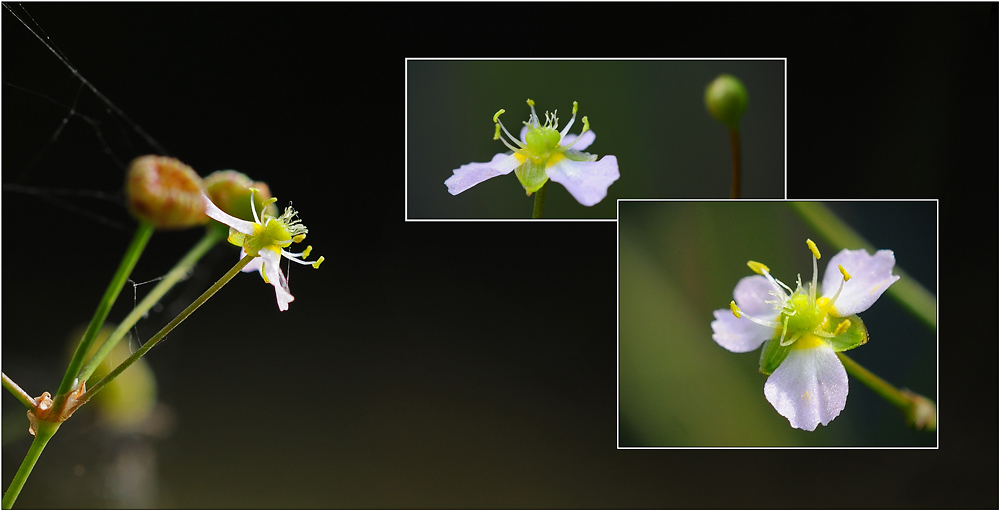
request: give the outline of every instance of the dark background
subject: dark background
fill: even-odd
[[[115,201],[16,192],[10,185],[115,193],[121,186],[124,164],[135,155],[166,151],[204,173],[231,167],[268,182],[281,204],[292,199],[308,226],[315,253],[329,259],[320,270],[293,267],[290,280],[296,300],[285,314],[276,311],[272,290],[253,275],[239,276],[148,355],[172,423],[168,436],[115,438],[81,410],[50,443],[18,501],[20,507],[481,507],[768,507],[996,507],[994,325],[977,314],[994,314],[992,257],[993,180],[997,166],[997,4],[909,4],[731,5],[713,4],[457,4],[27,4],[29,13],[81,73],[165,149],[154,148],[92,95],[8,10],[3,11],[3,371],[35,395],[58,385],[67,333],[88,320],[129,239],[134,223]],[[405,223],[404,219],[404,57],[787,57],[787,189],[789,198],[940,198],[940,450],[616,450],[616,226],[612,223]],[[138,330],[147,338],[235,261],[234,248],[217,248]],[[190,231],[156,234],[132,276],[138,282],[161,276],[201,235]],[[20,404],[4,396],[3,484],[7,485],[30,442]],[[133,497],[101,476],[127,459],[152,489]],[[132,304],[128,286],[110,319],[122,318]],[[53,137],[74,102],[78,113]]]

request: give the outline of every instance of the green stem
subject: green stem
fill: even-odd
[[[35,400],[15,383],[4,373],[0,373],[2,375],[3,387],[5,388],[27,407],[33,410],[36,406]]]
[[[80,398],[78,406],[87,402],[106,385],[116,378],[132,364],[158,343],[171,331],[182,322],[210,298],[248,264],[255,256],[249,254],[243,258],[221,278],[186,308],[176,317],[145,343],[134,353],[84,394]]]
[[[533,210],[532,219],[542,218],[542,215],[544,207],[545,193],[547,185],[547,181],[536,193],[534,203]]]
[[[226,231],[209,226],[204,237],[170,270],[118,326],[109,336],[98,350],[89,360],[77,376],[79,380],[86,381],[136,322],[146,314],[173,286],[187,275],[204,254],[218,242],[226,237]]]
[[[924,397],[904,389],[900,390],[879,377],[856,362],[842,352],[838,352],[837,355],[843,364],[848,373],[865,384],[882,397],[900,409],[906,417],[908,422],[917,429],[935,430],[936,426],[936,408],[933,402]]]
[[[875,247],[855,232],[832,212],[825,204],[818,202],[789,202],[792,206],[808,224],[827,239],[831,244],[844,248],[864,248],[871,252],[875,252]],[[936,329],[936,297],[897,265],[894,272],[901,278],[887,289],[887,293],[933,329]]]
[[[147,222],[141,222],[100,302],[84,335],[76,349],[57,392],[55,405],[58,410],[64,396],[74,385],[74,381],[95,338],[147,243],[155,229],[153,225]]]
[[[732,157],[732,175],[731,198],[736,199],[740,198],[741,184],[741,157],[739,131],[738,127],[729,129]]]
[[[2,504],[3,509],[10,509],[16,500],[26,481],[39,457],[48,442],[59,428],[60,423],[38,420],[36,426],[38,430],[30,447],[18,470],[3,497]]]

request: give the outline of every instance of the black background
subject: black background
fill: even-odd
[[[328,260],[319,271],[293,267],[290,284],[297,300],[279,315],[270,289],[254,276],[238,277],[147,356],[176,421],[173,435],[156,443],[161,505],[183,507],[370,507],[943,508],[996,507],[995,323],[982,317],[995,313],[992,237],[997,161],[997,4],[511,4],[27,4],[28,11],[82,74],[167,150],[203,173],[231,167],[268,182],[281,204],[292,199],[310,230],[310,243]],[[789,198],[940,198],[940,450],[616,450],[616,234],[614,223],[404,223],[404,57],[787,57],[787,189]],[[75,211],[6,187],[3,196],[3,370],[35,395],[58,385],[66,333],[87,320],[130,237],[132,222],[120,205],[69,197]],[[74,116],[51,145],[45,146],[68,111],[16,86],[71,104],[80,82],[5,9],[3,16],[3,184],[113,192],[121,188],[124,161],[154,151],[128,123],[118,123],[89,92],[80,94],[77,110],[98,121],[114,157],[107,157],[87,120]],[[98,433],[74,416],[45,451],[18,504],[25,507],[111,506],[97,490],[73,490],[73,469]],[[236,260],[232,250],[219,247],[139,330],[148,337]],[[195,231],[156,234],[132,277],[141,282],[162,275],[199,236]],[[3,445],[3,482],[6,486],[30,441],[24,436]],[[132,305],[123,297],[110,318],[121,318]],[[3,398],[5,417],[19,406],[9,395]],[[120,227],[96,221],[78,211],[98,214]]]

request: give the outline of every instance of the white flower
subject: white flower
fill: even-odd
[[[279,310],[284,311],[288,309],[288,304],[295,299],[289,291],[287,281],[279,266],[282,257],[300,264],[318,267],[325,259],[321,256],[317,261],[304,261],[311,251],[310,245],[302,253],[291,253],[283,250],[294,242],[298,243],[304,240],[308,231],[297,217],[297,212],[289,205],[280,217],[274,217],[262,212],[263,221],[258,217],[253,201],[253,193],[257,190],[251,189],[250,201],[255,221],[251,222],[237,218],[226,213],[216,206],[208,197],[203,195],[206,205],[206,215],[230,227],[229,243],[242,247],[240,260],[248,254],[255,255],[254,259],[243,268],[243,272],[258,271],[264,280],[274,287]],[[272,198],[262,204],[264,209],[278,199]]]
[[[597,162],[597,156],[583,152],[597,137],[589,128],[587,117],[583,117],[584,126],[579,137],[567,133],[575,121],[578,105],[574,102],[571,120],[562,131],[558,131],[558,119],[555,112],[550,114],[546,111],[546,123],[542,126],[534,108],[534,102],[529,99],[528,104],[531,108],[531,115],[520,134],[520,140],[514,138],[499,121],[499,115],[505,112],[502,108],[493,118],[496,125],[494,140],[500,139],[512,153],[498,153],[490,162],[465,164],[453,171],[453,175],[445,181],[450,194],[456,195],[488,179],[515,171],[517,177],[529,196],[543,186],[549,179],[563,185],[577,201],[586,206],[593,206],[604,198],[610,185],[620,177],[616,156],[608,155]],[[500,136],[501,129],[510,138],[510,142]]]
[[[728,351],[745,352],[755,350],[767,341],[761,357],[761,371],[770,374],[764,389],[765,397],[780,414],[788,419],[792,427],[813,431],[818,424],[828,425],[845,407],[848,390],[847,373],[836,354],[867,342],[867,331],[856,314],[868,309],[899,276],[891,275],[895,262],[892,250],[879,250],[873,256],[865,250],[843,250],[830,260],[820,289],[817,280],[817,261],[821,255],[812,240],[806,240],[813,255],[813,280],[803,286],[799,277],[795,291],[773,277],[765,265],[750,260],[747,265],[760,275],[742,278],[736,286],[730,309],[714,310],[713,339]]]

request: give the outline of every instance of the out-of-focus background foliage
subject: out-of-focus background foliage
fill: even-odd
[[[560,130],[570,118],[573,100],[580,104],[572,134],[582,130],[582,116],[586,115],[597,138],[587,151],[601,157],[611,153],[618,158],[621,176],[609,189],[608,196],[594,207],[583,207],[557,182],[547,188],[545,218],[614,218],[616,198],[728,198],[732,171],[728,130],[707,113],[704,103],[705,87],[721,73],[735,74],[749,90],[749,106],[741,122],[743,173],[742,196],[748,198],[784,198],[785,155],[785,60],[766,60],[618,60],[515,61],[413,60],[407,62],[407,213],[409,218],[530,218],[534,197],[527,198],[515,175],[495,177],[453,197],[443,183],[459,166],[471,162],[488,162],[494,155],[508,150],[500,141],[494,141],[492,115],[503,107],[503,124],[516,136],[530,112],[525,99],[532,98],[542,122],[546,111],[559,110]]]
[[[753,273],[746,266],[747,259],[766,263],[777,278],[794,287],[797,273],[807,282],[812,276],[811,257],[804,239],[812,238],[820,249],[819,278],[822,282],[826,262],[844,247],[835,247],[801,221],[787,202],[663,202],[623,201],[619,211],[619,371],[620,446],[935,446],[936,434],[909,430],[896,408],[852,378],[846,409],[832,423],[813,432],[794,430],[763,397],[764,376],[758,372],[759,351],[735,355],[718,346],[711,338],[712,310],[727,308],[738,279]],[[872,340],[847,354],[891,383],[935,399],[937,390],[937,335],[885,294],[862,316]],[[936,288],[936,202],[835,202],[827,203],[872,244],[895,251],[896,263],[933,294]]]

